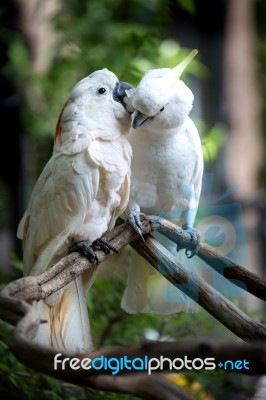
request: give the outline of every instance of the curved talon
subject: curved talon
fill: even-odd
[[[193,249],[186,248],[185,253],[187,257],[187,258],[191,258],[198,254],[199,248],[196,247]]]
[[[134,210],[130,212],[128,216],[128,221],[131,226],[135,231],[141,238],[144,242],[145,240],[143,236],[142,227],[142,226],[140,217],[145,214],[139,212],[139,211]]]
[[[118,254],[119,253],[118,249],[113,246],[113,245],[106,241],[100,238],[97,238],[92,244],[91,246],[96,250],[100,249],[100,250],[104,251],[105,254],[109,254],[111,251]]]
[[[81,241],[76,243],[69,247],[68,252],[69,253],[74,252],[78,252],[83,256],[87,257],[90,262],[94,264],[98,264],[99,261],[97,256],[91,245],[90,245],[85,241]]]

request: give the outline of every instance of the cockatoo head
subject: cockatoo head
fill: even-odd
[[[126,95],[126,90],[133,87],[129,84],[124,82],[120,82],[114,73],[105,68],[96,71],[78,82],[74,87],[60,114],[57,122],[55,139],[62,143],[70,139],[75,140],[80,136],[93,132],[106,139],[116,137],[122,133],[127,133],[130,127],[131,115],[126,105],[123,100]]]
[[[180,125],[184,122],[184,118],[188,115],[191,110],[194,98],[193,93],[180,79],[181,74],[197,53],[197,50],[193,50],[184,60],[173,69],[167,68],[150,70],[146,72],[137,87],[134,89],[127,90],[127,97],[125,101],[131,111],[135,110],[133,114],[132,125],[135,129],[149,121],[156,120],[156,123],[160,122],[162,126],[169,128]]]

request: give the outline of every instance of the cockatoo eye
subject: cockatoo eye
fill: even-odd
[[[107,88],[105,87],[100,87],[98,90],[98,94],[103,94],[107,92]]]
[[[160,110],[161,113],[163,111],[165,107],[162,107]]]

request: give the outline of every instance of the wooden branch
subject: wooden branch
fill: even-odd
[[[129,243],[155,268],[167,279],[187,295],[198,302],[202,307],[236,335],[244,340],[266,339],[266,327],[248,316],[194,273],[189,272],[161,245],[150,236],[146,235],[146,241],[144,242],[140,239],[133,241],[138,236],[127,223],[117,227],[102,238],[108,241],[119,250]],[[89,262],[86,257],[82,257],[77,253],[72,253],[63,258],[61,261],[44,273],[36,277],[28,277],[12,282],[3,289],[3,295],[14,297],[28,301],[43,299],[52,293],[66,285],[79,275],[89,268],[94,268],[98,267]],[[152,228],[158,229],[169,237],[176,240],[182,245],[190,243],[190,235],[186,232],[165,220],[148,217],[143,222],[143,228],[145,233],[150,232]],[[98,251],[97,254],[100,263],[112,255],[106,255],[103,251]],[[211,247],[206,245],[203,249],[207,255],[212,255],[214,251]],[[1,317],[12,323],[6,314]],[[157,225],[153,222],[157,220]]]
[[[266,339],[266,326],[256,321],[248,316],[232,303],[209,285],[195,273],[187,270],[159,243],[149,235],[147,235],[144,242],[140,240],[134,241],[130,245],[138,252],[156,269],[168,280],[185,294],[196,301],[210,314],[236,335],[243,340]]]
[[[54,349],[32,343],[41,322],[39,316],[33,308],[24,301],[40,300],[64,286],[87,269],[96,267],[85,258],[76,253],[67,256],[54,266],[44,273],[38,276],[31,276],[14,281],[5,287],[0,293],[0,318],[16,326],[11,344],[11,348],[18,359],[25,365],[36,370],[75,384],[85,385],[95,389],[133,394],[142,398],[160,400],[164,398],[171,400],[193,400],[183,390],[173,383],[159,375],[151,376],[144,374],[135,374],[131,376],[120,376],[116,377],[105,375],[91,376],[83,371],[79,375],[69,368],[65,371],[55,371],[53,367],[54,356],[58,353]],[[127,223],[116,228],[105,235],[104,239],[114,245],[119,250],[138,236]],[[99,260],[99,264],[112,254],[107,255],[101,251],[97,251],[97,256]],[[143,221],[146,232],[151,231],[150,221]],[[65,354],[65,357],[70,357],[74,354]]]
[[[266,280],[258,276],[252,272],[235,263],[227,257],[224,257],[220,251],[203,242],[200,242],[199,247],[199,252],[197,256],[209,265],[214,270],[237,286],[245,290],[260,299],[266,301]],[[148,217],[155,222],[153,222],[153,228],[171,240],[185,247],[192,243],[190,241],[191,239],[190,234],[172,223],[171,222],[159,217]]]
[[[40,300],[47,297],[51,294],[65,286],[85,271],[91,268],[98,268],[100,264],[112,255],[112,253],[106,254],[101,250],[95,252],[99,260],[99,264],[97,265],[90,263],[86,257],[82,257],[79,253],[71,253],[64,257],[55,265],[43,273],[37,276],[30,276],[16,280],[7,285],[1,292],[6,295],[27,301]],[[132,229],[128,223],[124,223],[103,236],[103,239],[111,243],[119,251],[126,245],[138,237],[138,234]],[[143,228],[146,233],[151,232],[152,227],[149,219],[143,220]]]
[[[77,253],[72,253],[63,258],[57,264],[41,275],[24,278],[15,281],[8,285],[4,289],[6,293],[28,301],[33,300],[39,300],[48,296],[55,291],[63,287],[86,270],[96,266],[89,262],[87,258],[81,256]],[[208,264],[212,268],[227,279],[233,280],[232,283],[243,288],[244,283],[248,292],[261,299],[266,301],[266,281],[262,278],[242,267],[237,265],[228,258],[224,257],[221,252],[204,243],[202,241],[199,245],[199,251],[198,256]],[[144,235],[149,233],[153,230],[157,230],[171,240],[185,247],[189,245],[191,239],[190,234],[167,220],[158,217],[146,216],[142,221]],[[136,232],[132,229],[128,223],[124,223],[106,234],[103,239],[109,242],[119,250],[132,241],[138,238]],[[112,254],[107,255],[102,251],[96,251],[99,260],[99,264],[112,255]]]
[[[229,359],[233,361],[242,360],[248,360],[250,369],[236,370],[240,373],[251,374],[266,373],[266,345],[262,342],[252,342],[248,343],[240,342],[227,343],[227,342],[208,340],[208,342],[187,341],[173,342],[149,342],[141,344],[137,346],[129,347],[116,346],[108,347],[86,354],[78,354],[62,353],[61,359],[75,357],[82,359],[85,357],[93,358],[103,356],[110,358],[114,357],[119,358],[126,356],[129,360],[136,357],[143,358],[148,355],[149,359],[163,357],[172,360],[186,357],[191,360],[199,357],[203,359],[210,357],[215,359],[216,365]],[[20,309],[21,319],[15,329],[11,347],[17,357],[21,362],[29,367],[75,384],[83,385],[108,390],[109,385],[116,386],[115,379],[118,377],[111,376],[105,381],[98,375],[96,371],[72,370],[67,363],[65,370],[54,368],[54,358],[58,350],[42,346],[32,342],[32,340],[39,325],[39,318],[37,314],[28,304],[21,300],[6,298],[5,305],[9,304],[9,309]],[[121,375],[139,373],[136,371],[123,370],[119,372],[119,379]],[[110,370],[101,371],[100,375],[110,375]],[[169,371],[169,364],[164,363],[164,371]],[[163,372],[158,369],[153,372]]]
[[[149,359],[163,357],[172,360],[186,357],[189,359],[210,357],[215,359],[216,365],[229,359],[233,361],[242,360],[248,360],[250,369],[237,370],[237,372],[247,374],[262,374],[266,372],[266,346],[264,342],[258,342],[254,341],[249,343],[240,342],[226,343],[228,342],[208,340],[208,342],[187,341],[173,342],[150,342],[131,347],[114,346],[105,348],[86,354],[74,354],[63,352],[61,359],[75,357],[82,359],[85,357],[93,358],[103,356],[110,358],[114,357],[119,358],[126,356],[129,360],[136,357],[143,358],[148,355]],[[65,370],[59,369],[54,370],[54,358],[58,350],[33,343],[32,340],[39,325],[39,318],[37,313],[25,302],[17,299],[5,298],[5,306],[16,311],[16,308],[20,310],[21,319],[15,329],[12,342],[11,347],[17,358],[25,365],[38,371],[43,372],[60,379],[76,384],[83,385],[88,385],[103,390],[114,390],[116,383],[118,387],[121,384],[116,382],[116,376],[110,376],[111,370],[101,371],[100,375],[107,375],[108,379],[100,378],[97,371],[73,370],[66,363]],[[126,374],[138,374],[138,371],[121,370],[119,373],[119,378]],[[169,371],[169,365],[166,361],[164,365],[164,372]],[[153,372],[158,373],[163,372],[157,369]],[[113,389],[108,389],[111,384]],[[130,383],[134,386],[134,380]],[[129,382],[125,379],[124,384]],[[182,397],[178,395],[177,399]]]
[[[260,373],[266,373],[266,347],[264,342],[253,341],[266,338],[266,327],[247,316],[229,301],[218,293],[195,274],[187,271],[172,255],[149,234],[154,228],[158,229],[153,218],[146,217],[143,222],[143,228],[145,235],[144,243],[127,223],[120,225],[103,237],[119,250],[129,243],[174,285],[184,284],[178,288],[193,299],[198,299],[199,304],[218,320],[243,340],[247,340],[251,343],[199,343],[195,342],[169,343],[145,343],[139,346],[126,348],[120,347],[103,348],[98,351],[83,355],[76,355],[63,353],[62,358],[75,356],[81,358],[88,357],[92,359],[102,355],[108,357],[121,357],[126,356],[130,359],[147,355],[151,358],[163,356],[171,360],[186,356],[192,359],[196,357],[213,357],[222,363],[228,359],[235,361],[244,358],[250,362],[251,366],[250,370],[236,370],[245,374]],[[127,375],[128,371],[121,371],[118,376],[112,376],[108,370],[98,373],[81,370],[73,370],[68,367],[64,370],[54,370],[53,366],[56,350],[39,345],[32,342],[41,321],[37,313],[26,301],[40,300],[66,285],[89,268],[98,268],[77,253],[72,253],[63,258],[60,262],[39,276],[23,278],[13,282],[0,291],[0,317],[16,326],[11,346],[14,353],[19,360],[29,367],[66,381],[81,385],[86,385],[99,390],[111,390],[134,394],[146,399],[158,399],[162,398],[186,400],[190,398],[175,385],[158,375],[149,376],[138,373]],[[182,245],[189,245],[191,235],[167,221],[160,219],[159,230],[168,237]],[[200,244],[200,254],[211,259],[213,255],[217,256],[217,252],[209,246]],[[256,275],[249,275],[244,268],[239,267],[244,274],[244,278],[255,287]],[[100,263],[112,255],[97,250],[97,254]]]
[[[122,370],[119,376],[110,375],[112,371],[102,371],[103,374],[95,374],[96,371],[72,370],[67,363],[65,369],[54,369],[54,358],[58,350],[36,344],[32,341],[37,331],[40,322],[39,317],[35,310],[24,301],[11,298],[1,295],[1,307],[4,299],[4,307],[15,312],[18,310],[21,319],[16,326],[11,344],[11,348],[18,360],[30,368],[50,375],[51,376],[71,383],[90,387],[98,390],[102,390],[120,392],[136,395],[144,399],[151,399],[160,400],[164,398],[171,400],[192,400],[185,392],[176,385],[159,375],[151,375],[137,373],[132,375],[124,376]],[[80,355],[81,354],[62,353],[62,358],[68,358],[75,357],[81,360],[85,357],[93,358],[102,355],[109,357],[109,354],[113,353],[115,357],[123,357],[124,348],[111,347],[99,352]],[[128,354],[131,359],[135,357],[135,348],[129,350]],[[16,318],[14,318],[14,323],[16,322]]]
[[[176,385],[158,374],[154,375],[135,374],[135,375],[114,377],[105,375],[106,376],[101,375],[93,377],[90,387],[99,390],[107,390],[115,392],[121,392],[135,395],[144,399],[157,400],[167,399],[168,400],[192,400],[192,398]]]

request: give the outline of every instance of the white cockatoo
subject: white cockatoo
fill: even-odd
[[[203,171],[203,158],[200,137],[196,127],[188,115],[192,108],[194,97],[192,91],[179,79],[181,74],[198,51],[193,50],[188,57],[176,67],[172,69],[167,68],[150,70],[145,74],[136,88],[127,91],[128,96],[125,100],[132,111],[135,110],[132,116],[132,128],[129,137],[133,153],[131,168],[132,173],[128,212],[129,220],[135,229],[141,234],[140,213],[163,216],[189,231],[193,240],[195,235],[194,222],[200,197]],[[156,312],[162,314],[170,314],[183,310],[187,312],[192,312],[198,310],[197,304],[177,288],[170,283],[133,250],[131,263],[129,270],[126,288],[120,306],[129,313],[144,312]],[[193,261],[185,255],[193,256],[196,251],[192,247],[189,253],[186,249],[186,255],[176,244],[155,232],[156,238],[189,269],[193,269]]]
[[[53,265],[71,249],[73,251],[80,250],[97,264],[97,259],[91,245],[95,242],[104,246],[105,251],[108,251],[108,243],[96,240],[113,227],[116,221],[128,204],[130,179],[131,149],[127,136],[129,131],[131,118],[123,102],[124,92],[132,86],[119,81],[115,74],[105,68],[94,72],[77,83],[64,106],[57,123],[53,154],[43,170],[32,193],[28,207],[18,227],[18,237],[23,239],[23,253],[24,275],[39,275]],[[77,278],[67,286],[42,301],[33,302],[34,307],[46,322],[40,325],[35,341],[44,345],[75,352],[89,350],[92,346],[89,321],[85,298],[85,293],[92,284],[96,276],[96,266]],[[115,250],[109,245],[109,249]]]

